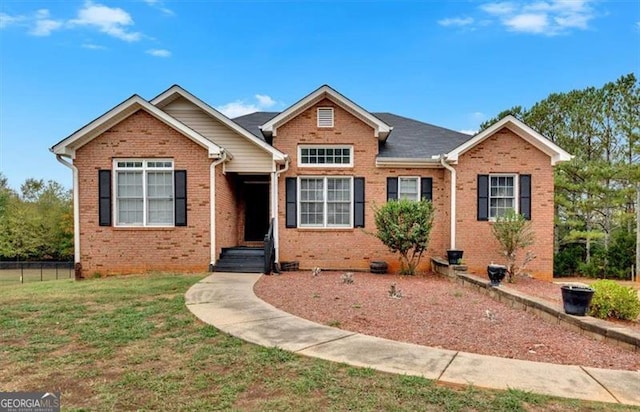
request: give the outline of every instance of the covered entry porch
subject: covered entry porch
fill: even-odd
[[[230,190],[226,193],[216,193],[216,196],[225,197],[224,203],[233,207],[233,211],[227,212],[215,211],[220,224],[216,225],[219,241],[214,263],[210,266],[210,271],[262,273],[271,270],[272,264],[275,259],[275,229],[271,224],[274,219],[276,207],[274,173],[264,174],[253,174],[227,173],[224,177]]]

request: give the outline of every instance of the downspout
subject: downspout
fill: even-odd
[[[455,250],[456,248],[456,178],[456,169],[454,168],[446,162],[446,155],[442,154],[440,156],[440,162],[443,167],[447,169],[451,173],[450,202],[450,230],[451,234],[450,237],[451,241],[450,245],[450,249]]]
[[[216,176],[216,167],[227,160],[227,152],[221,149],[221,157],[211,163],[210,168],[210,245],[210,261],[209,270],[212,271],[216,261],[216,205],[215,196],[216,192],[215,188]]]
[[[74,235],[74,266],[80,263],[80,228],[79,205],[78,180],[78,171],[77,167],[68,161],[62,158],[62,155],[56,153],[56,159],[61,163],[72,170],[73,178],[73,213]]]
[[[279,208],[278,193],[278,178],[280,174],[285,173],[289,169],[290,159],[288,155],[285,155],[285,164],[283,168],[274,172],[272,182],[272,202],[273,206],[272,211],[272,217],[274,221],[273,234],[274,238],[275,258],[275,262],[279,264],[279,237],[278,212]]]

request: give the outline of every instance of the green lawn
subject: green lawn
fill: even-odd
[[[299,356],[274,348],[265,348],[242,342],[198,321],[184,305],[184,292],[204,275],[158,275],[134,276],[89,280],[78,282],[69,280],[0,286],[0,391],[61,391],[63,410],[294,410],[298,411],[339,410],[476,411],[499,410],[566,411],[633,410],[615,405],[591,403],[545,397],[518,391],[497,392],[466,388],[456,390],[434,385],[432,381],[420,378],[394,375]]]

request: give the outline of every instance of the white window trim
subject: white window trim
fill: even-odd
[[[402,199],[401,184],[400,180],[403,179],[415,179],[417,182],[417,201],[418,201],[422,200],[421,191],[422,193],[421,186],[421,178],[418,176],[399,176],[397,177],[398,181],[398,195],[397,193],[398,200]]]
[[[175,183],[174,179],[175,165],[174,160],[170,158],[113,158],[112,177],[113,185],[112,183],[113,214],[112,219],[115,227],[141,227],[164,228],[175,227]],[[171,197],[174,203],[173,210],[172,223],[168,224],[150,224],[147,222],[148,218],[147,213],[147,171],[171,171],[172,179],[172,185],[174,192]],[[143,224],[123,224],[118,222],[118,184],[117,175],[119,171],[143,171]],[[161,168],[151,167],[147,167],[147,162],[171,162],[171,168],[165,167]],[[142,162],[142,167],[118,167],[118,162]]]
[[[353,145],[299,145],[297,153],[298,163],[298,167],[311,168],[346,168],[353,167],[354,161],[354,154]],[[302,163],[302,149],[350,149],[350,161],[348,164],[344,163],[336,164],[328,164],[326,163],[322,164]]]
[[[352,229],[354,224],[354,187],[353,176],[335,175],[329,176],[307,175],[297,177],[297,216],[298,228],[307,229],[324,229],[328,230],[343,229]],[[349,213],[350,225],[328,225],[327,220],[327,192],[328,190],[327,179],[350,179],[350,202]],[[302,224],[301,191],[301,179],[323,179],[323,225]]]
[[[318,107],[317,110],[317,127],[320,128],[333,128],[335,123],[335,119],[334,114],[335,116],[334,108],[332,107]],[[331,125],[321,125],[320,120],[320,111],[326,111],[330,111],[331,115]]]
[[[489,174],[488,187],[489,192],[488,195],[488,207],[487,211],[488,215],[488,220],[494,223],[497,219],[497,217],[491,215],[491,198],[492,200],[491,191],[491,179],[494,177],[512,177],[514,184],[513,183],[514,190],[513,194],[514,200],[514,210],[519,214],[519,200],[520,196],[519,187],[519,175],[516,173],[497,173],[495,174]]]

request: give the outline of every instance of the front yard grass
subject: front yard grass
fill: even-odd
[[[514,390],[504,392],[488,391],[472,388],[452,389],[439,386],[423,378],[388,374],[299,356],[276,348],[265,348],[242,342],[198,321],[185,307],[184,292],[205,275],[156,275],[117,277],[78,282],[66,281],[0,286],[0,391],[61,391],[63,410],[390,410],[477,411],[496,410],[569,411],[632,410],[622,406],[551,398]]]

